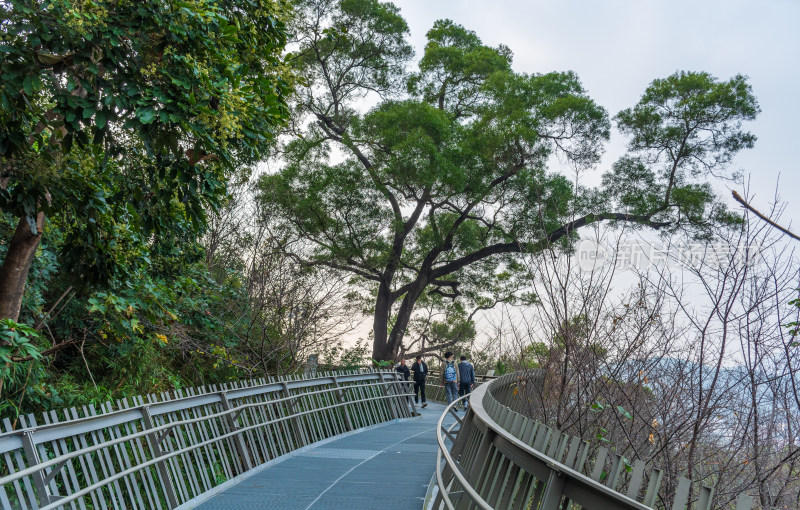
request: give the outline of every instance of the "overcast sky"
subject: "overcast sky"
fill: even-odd
[[[681,70],[706,71],[723,80],[740,73],[748,76],[763,113],[748,128],[759,137],[755,148],[740,154],[732,165],[751,175],[752,191],[757,194],[752,204],[764,209],[771,200],[779,177],[782,198],[790,202],[782,222],[787,224],[794,218],[795,230],[800,230],[800,169],[798,154],[798,125],[800,114],[800,0],[743,1],[739,0],[660,0],[656,1],[588,0],[528,1],[516,0],[396,0],[409,25],[413,42],[419,57],[426,42],[425,34],[436,19],[448,18],[474,31],[487,45],[507,44],[514,53],[514,69],[519,72],[538,73],[567,70],[576,71],[590,95],[613,115],[622,109],[633,106],[651,81]],[[624,150],[624,139],[614,132],[607,154],[597,172],[597,178]]]

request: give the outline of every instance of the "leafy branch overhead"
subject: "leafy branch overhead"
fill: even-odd
[[[535,254],[552,245],[568,247],[581,228],[602,221],[627,223],[643,228],[681,230],[704,237],[715,224],[739,221],[714,196],[708,177],[734,177],[726,170],[735,152],[753,145],[754,136],[742,129],[742,122],[753,119],[759,109],[744,76],[721,81],[705,73],[681,72],[652,83],[638,104],[614,117],[618,128],[629,137],[629,152],[604,175],[602,187],[586,190],[546,167],[553,156],[583,169],[598,164],[613,125],[605,109],[592,100],[574,72],[522,73],[512,70],[510,48],[484,46],[478,35],[449,20],[437,21],[427,35],[429,40],[414,72],[408,71],[412,55],[407,26],[394,5],[373,0],[311,1],[297,3],[295,70],[304,86],[294,95],[292,130],[282,152],[281,171],[261,178],[260,199],[282,227],[289,252],[295,243],[313,247],[305,262],[349,271],[365,284],[374,297],[373,358],[388,359],[398,352],[416,306],[433,299],[459,299],[478,305],[494,302],[499,294],[513,299],[520,284],[514,254]]]
[[[0,209],[20,219],[0,276],[0,317],[16,318],[28,268],[45,226],[45,218],[65,223],[69,238],[62,258],[74,269],[72,277],[79,286],[105,284],[122,276],[131,262],[127,257],[152,236],[170,236],[202,231],[208,209],[216,209],[226,192],[225,183],[234,168],[253,164],[264,157],[278,128],[288,117],[287,97],[294,81],[281,56],[287,39],[284,6],[271,0],[186,0],[162,3],[97,0],[11,0],[0,5],[0,54],[2,58],[2,84],[0,94]],[[13,272],[11,266],[26,270]]]

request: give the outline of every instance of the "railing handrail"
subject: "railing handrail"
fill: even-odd
[[[47,468],[100,449],[109,447],[158,432],[168,430],[183,425],[212,419],[231,414],[237,414],[246,409],[260,407],[290,400],[294,400],[299,397],[296,395],[263,402],[247,404],[197,418],[171,422],[148,429],[67,453],[30,467],[0,478],[0,486],[4,485]],[[246,427],[239,428],[232,432],[214,438],[211,442],[215,442],[245,431],[284,421],[296,417],[359,402],[393,398],[397,398],[397,394],[392,395],[382,395],[365,399],[352,400],[300,412],[270,420]],[[408,381],[381,381],[377,385],[399,385],[408,384]],[[185,453],[206,444],[198,444],[170,453]],[[36,426],[13,432],[22,434],[31,433],[38,430]],[[313,392],[317,394],[335,392],[341,389],[335,388]],[[144,405],[137,409],[149,408],[149,405]],[[410,393],[403,393],[404,396],[414,396]],[[168,458],[166,454],[158,459]],[[133,469],[134,472],[141,469]]]
[[[0,454],[7,452],[15,448],[8,448],[7,442],[9,438],[23,435],[26,431],[35,430],[40,434],[44,431],[95,422],[112,421],[116,418],[140,411],[145,407],[149,408],[152,416],[158,416],[166,413],[190,409],[204,404],[219,403],[219,395],[225,394],[229,400],[257,395],[283,391],[285,384],[291,389],[298,389],[328,384],[336,380],[343,382],[363,381],[381,378],[379,374],[394,375],[393,371],[372,371],[358,374],[347,374],[311,378],[279,380],[259,385],[215,391],[157,402],[148,403],[95,415],[72,419],[55,423],[27,426],[7,432],[0,433]],[[94,428],[89,428],[81,432],[88,432],[101,429],[106,427],[101,426]],[[280,400],[296,398],[292,396]],[[49,437],[40,441],[49,441]],[[336,391],[335,387],[328,391]]]
[[[642,503],[635,498],[642,492],[646,465],[638,460],[629,481],[627,494],[615,489],[620,483],[618,477],[624,460],[618,453],[606,480],[602,477],[607,451],[596,459],[591,476],[582,473],[589,448],[589,442],[573,437],[568,453],[566,447],[569,437],[513,410],[493,396],[493,386],[515,378],[515,374],[508,374],[497,380],[479,386],[471,393],[449,404],[439,420],[437,427],[437,439],[438,443],[436,479],[438,491],[433,508],[441,508],[440,503],[450,510],[455,508],[448,494],[448,488],[456,483],[462,496],[469,497],[472,503],[485,510],[492,510],[492,502],[501,496],[508,498],[523,497],[522,507],[532,504],[545,510],[568,507],[573,503],[583,507],[632,510],[650,510],[656,499],[661,479],[660,470],[652,470]],[[497,452],[519,471],[521,477],[523,472],[536,482],[536,492],[516,492],[522,490],[519,485],[494,489],[484,497],[476,483],[483,487],[480,475],[483,469],[488,469],[489,451]],[[675,496],[673,508],[686,508],[690,493],[689,480],[682,479]],[[700,491],[697,504],[700,509],[710,508],[713,489],[703,486]],[[468,414],[461,419],[453,411],[458,402],[471,396]],[[736,510],[750,510],[753,498],[741,493],[736,504]],[[452,413],[460,427],[454,434],[455,424],[446,430],[443,424],[447,413]],[[452,439],[454,456],[447,448],[443,432]],[[464,448],[471,448],[469,456],[464,453]],[[562,504],[562,497],[566,497],[567,507]],[[501,506],[509,505],[509,498]],[[508,463],[502,469],[511,469]],[[468,464],[462,469],[462,461]],[[445,480],[445,471],[450,478]],[[521,483],[518,477],[514,484]]]
[[[482,380],[485,382],[493,380],[502,377],[502,375],[475,374],[476,381]],[[435,371],[430,371],[427,377],[430,378],[438,377],[442,374],[437,370]]]
[[[290,419],[324,410],[336,408],[354,403],[385,399],[396,398],[398,395],[380,395],[380,396],[339,403],[286,416],[249,426],[237,429],[233,431],[184,448],[167,453],[104,479],[96,483],[46,506],[40,508],[39,510],[53,510],[124,477],[171,458],[229,438],[246,431],[282,422]],[[54,459],[59,460],[56,464],[68,459],[78,456],[78,452],[72,452],[66,456],[62,456],[64,460]],[[240,410],[246,407],[245,406],[220,413],[217,416],[228,414],[236,410]],[[87,450],[96,450],[107,445],[98,445]],[[53,465],[52,459],[40,466],[46,469],[46,464]],[[108,443],[107,446],[120,442],[118,439]],[[181,424],[175,421],[175,425],[169,424],[168,429]],[[144,435],[152,433],[155,429],[149,429]],[[6,483],[4,478],[0,480],[0,485]],[[133,439],[133,436],[127,436],[122,439]],[[265,404],[249,404],[248,407]],[[187,420],[187,422],[197,420]],[[88,453],[84,451],[80,454]]]
[[[16,456],[19,469],[9,463],[9,474],[0,478],[0,502],[3,508],[10,508],[4,489],[10,488],[17,498],[26,498],[41,510],[55,509],[89,496],[104,498],[101,491],[116,485],[123,478],[128,485],[135,477],[146,476],[151,480],[149,489],[153,490],[151,469],[158,469],[158,482],[165,492],[147,493],[148,497],[167,497],[167,508],[173,508],[186,500],[187,490],[196,495],[208,490],[196,485],[182,486],[180,495],[176,495],[165,467],[187,456],[203,456],[214,445],[230,444],[238,448],[239,461],[225,468],[234,470],[231,476],[245,472],[259,462],[291,451],[312,441],[354,430],[358,427],[413,415],[409,382],[393,371],[371,371],[363,373],[328,374],[320,377],[280,380],[251,386],[231,388],[158,402],[144,403],[134,407],[57,423],[30,426],[0,434],[0,454]],[[84,488],[76,483],[74,470],[99,452],[123,452],[146,439],[152,454],[137,456],[109,472],[102,466],[102,477],[93,475]],[[263,449],[255,441],[285,427],[288,421],[294,431],[293,439],[270,439],[270,453],[258,453],[252,448]],[[58,475],[64,478],[66,493],[48,489]],[[232,406],[229,401],[256,396],[256,401],[245,401]],[[166,450],[160,445],[167,437],[173,437]],[[152,416],[164,415],[160,424],[153,423]],[[68,451],[63,441],[68,441],[78,449]],[[94,437],[92,441],[76,440],[84,435]],[[53,457],[43,459],[46,446]],[[184,435],[200,433],[189,441]],[[26,493],[20,493],[20,487],[27,487]],[[32,492],[31,477],[37,490]],[[143,504],[137,490],[138,505]],[[74,480],[67,483],[68,475]]]
[[[636,510],[652,510],[644,505],[599,483],[538,451],[520,440],[495,421],[484,408],[483,401],[489,389],[490,384],[484,384],[475,389],[471,394],[470,407],[475,416],[495,433],[504,440],[512,444],[526,455],[537,460],[557,475],[578,483],[609,498],[616,500],[621,506]],[[462,473],[460,467],[452,457],[439,433],[440,428],[446,415],[459,401],[454,401],[447,408],[440,419],[437,429],[437,436],[440,452],[445,458],[448,466],[458,480],[465,493],[469,495],[473,502],[486,510],[493,510],[492,506],[482,498]],[[449,501],[441,474],[441,466],[437,466],[437,475],[440,494]],[[450,503],[447,508],[452,510],[456,508]],[[465,394],[460,400],[470,396]]]
[[[436,429],[438,446],[437,455],[436,474],[439,491],[449,510],[455,510],[455,506],[451,502],[446,490],[442,471],[443,467],[442,460],[443,456],[446,463],[459,481],[463,489],[469,494],[472,501],[484,510],[494,510],[475,490],[461,472],[460,466],[456,463],[446,445],[445,440],[441,433],[444,430],[451,434],[457,424],[461,424],[456,416],[457,420],[448,430],[444,426],[444,420],[449,413],[453,413],[453,411],[460,401],[469,399],[472,394],[467,394],[455,400],[448,405],[438,420]]]

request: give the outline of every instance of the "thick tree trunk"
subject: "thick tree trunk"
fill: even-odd
[[[426,281],[420,281],[406,293],[398,311],[390,333],[387,329],[391,311],[391,305],[388,301],[385,307],[377,306],[382,304],[380,293],[376,304],[374,324],[375,328],[374,332],[375,338],[373,345],[373,360],[391,360],[395,359],[399,351],[416,302],[426,285]],[[378,330],[379,324],[382,329]]]
[[[22,299],[29,271],[42,235],[45,218],[44,212],[38,212],[36,224],[38,233],[34,235],[26,218],[20,218],[18,225],[9,245],[7,253],[0,270],[0,318],[7,318],[18,321]]]
[[[399,351],[409,322],[411,317],[417,300],[421,292],[419,287],[408,292],[405,296],[397,313],[397,315],[387,342],[389,351],[391,352],[391,357],[387,359],[393,359]]]
[[[394,359],[394,354],[389,344],[384,342],[383,344],[373,343],[373,349],[372,358],[377,361],[390,360]]]
[[[389,360],[393,358],[389,348],[388,339],[388,328],[391,311],[391,293],[389,288],[382,282],[377,294],[373,323],[373,347],[372,358],[375,360]]]

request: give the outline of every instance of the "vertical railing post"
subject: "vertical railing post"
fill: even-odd
[[[565,479],[558,471],[551,469],[545,486],[540,508],[543,510],[558,510],[561,503]]]
[[[411,396],[406,396],[406,408],[411,407],[411,417],[416,416],[417,412],[416,411],[416,407],[414,401]],[[410,381],[404,381],[403,389],[405,393],[413,393],[413,383]]]
[[[395,386],[385,384],[385,372],[379,370],[380,381],[379,386],[382,390],[382,393],[386,396],[391,398],[385,399],[389,408],[394,419],[398,419],[398,414],[394,404],[395,399],[390,397],[389,386]]]
[[[249,450],[244,440],[243,434],[240,430],[234,437],[234,441],[245,472],[253,468],[250,457]],[[227,397],[226,392],[219,392],[222,407],[224,411],[228,411],[225,416],[229,427],[231,431],[238,431],[239,427],[236,422],[236,419],[231,412],[233,409]]]
[[[22,439],[24,452],[30,466],[32,467],[41,463],[41,459],[35,446],[33,435],[36,429],[23,430]],[[41,469],[32,474],[37,491],[45,504],[48,504],[60,499],[57,494],[55,495],[51,494],[45,479],[45,475]],[[57,465],[52,469],[58,469]]]
[[[353,423],[350,415],[349,408],[344,397],[344,393],[339,383],[337,376],[334,376],[333,379],[335,388],[337,389],[337,393],[339,401],[342,405],[343,412],[348,430],[349,431],[354,430]]]
[[[497,434],[493,429],[487,428],[479,443],[478,449],[467,477],[468,481],[472,482],[478,479],[489,461],[490,453],[492,444]]]
[[[302,432],[302,427],[297,417],[293,416],[290,420],[293,429],[298,442],[300,446],[305,446],[307,442],[303,433]],[[290,414],[294,415],[294,410],[295,402],[288,398],[291,396],[287,382],[281,382],[283,388],[282,393],[288,400],[286,401]]]
[[[453,444],[450,451],[453,458],[458,459],[465,445],[468,440],[473,426],[474,414],[469,408],[456,435],[456,440]]]
[[[177,508],[179,505],[174,485],[173,484],[165,461],[161,460],[155,464],[162,482],[162,488],[168,504],[170,508]],[[157,432],[154,431],[146,435],[152,454],[154,458],[160,457],[165,454],[161,448]],[[155,426],[152,417],[150,413],[149,406],[145,405],[142,409],[143,425],[146,430],[152,430]]]
[[[399,380],[401,384],[391,385],[393,389],[393,394],[397,396],[395,400],[397,404],[397,408],[401,411],[402,417],[412,417],[416,415],[416,408],[413,401],[410,396],[404,394],[413,392],[413,382],[400,378],[403,376],[395,375],[395,380]]]

